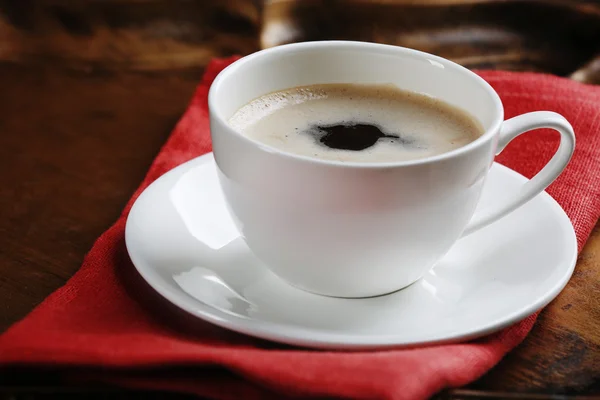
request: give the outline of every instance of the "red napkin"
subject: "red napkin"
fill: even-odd
[[[126,217],[134,200],[147,185],[170,169],[211,149],[207,108],[207,91],[215,75],[234,59],[224,59],[211,62],[187,111],[154,162],[146,178],[115,224],[97,240],[77,274],[25,318],[0,336],[0,365],[40,365],[60,367],[72,378],[116,383],[122,385],[196,393],[210,398],[237,399],[296,397],[300,396],[415,399],[426,398],[443,388],[465,385],[481,376],[524,339],[536,320],[535,315],[499,333],[468,343],[386,351],[346,352],[317,351],[278,345],[220,329],[188,316],[154,294],[139,277],[130,262],[124,246],[124,229]],[[546,75],[500,72],[481,72],[482,76],[496,88],[505,104],[507,117],[534,110],[554,110],[564,115],[575,127],[578,142],[574,157],[567,169],[548,191],[565,209],[575,227],[580,250],[600,215],[600,89]],[[536,134],[523,135],[512,142],[497,160],[530,177],[550,158],[557,146],[557,134],[542,129]]]

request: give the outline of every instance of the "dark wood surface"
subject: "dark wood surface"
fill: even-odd
[[[600,5],[590,1],[552,1],[434,0],[424,6],[408,0],[334,1],[274,2],[264,7],[260,1],[118,0],[71,2],[64,0],[16,1],[0,0],[0,211],[0,332],[22,317],[73,274],[97,237],[115,220],[185,108],[207,61],[214,56],[248,53],[262,47],[296,40],[338,38],[370,40],[409,45],[457,60],[470,67],[487,67],[550,72],[591,83],[600,83]],[[575,275],[560,296],[545,310],[526,341],[470,388],[487,391],[586,394],[600,394],[600,225],[579,257]],[[1,385],[58,384],[52,375],[26,374],[0,376]],[[516,3],[539,13],[534,28],[529,27]]]
[[[394,44],[418,49],[448,58],[469,68],[477,68],[548,72],[592,83],[600,83],[600,25],[600,2],[595,0],[335,0],[279,0],[266,8],[260,44],[265,47],[297,41],[335,39],[362,40]]]
[[[234,0],[228,2],[128,0],[70,2],[57,0],[39,1],[0,1],[0,220],[0,330],[22,317],[75,272],[96,238],[114,222],[126,202],[143,177],[151,161],[183,112],[208,60],[213,57],[249,53],[258,49],[258,7],[254,1]]]

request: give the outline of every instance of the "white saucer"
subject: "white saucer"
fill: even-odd
[[[488,334],[521,320],[547,304],[563,289],[573,272],[577,255],[576,239],[572,225],[561,207],[545,192],[506,218],[458,242],[442,261],[422,279],[404,290],[386,296],[364,299],[344,299],[323,297],[305,292],[288,285],[269,272],[250,252],[236,230],[223,203],[212,153],[186,163],[165,174],[146,189],[131,209],[126,228],[126,245],[132,261],[143,278],[160,294],[175,305],[204,320],[232,330],[266,339],[295,345],[324,348],[355,349],[399,346],[462,340]],[[480,206],[485,207],[491,200],[516,192],[527,179],[506,167],[493,164]]]

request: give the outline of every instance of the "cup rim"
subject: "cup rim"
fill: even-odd
[[[421,165],[450,159],[467,153],[491,139],[499,130],[504,118],[504,110],[500,97],[490,84],[477,74],[461,65],[442,57],[418,50],[399,46],[369,42],[336,40],[291,43],[261,50],[241,58],[237,60],[222,70],[213,81],[208,94],[208,104],[211,117],[216,119],[240,139],[266,152],[276,154],[283,157],[309,163],[348,168],[386,168]],[[341,49],[354,49],[367,48],[394,52],[400,56],[409,54],[416,55],[452,68],[478,82],[490,96],[495,106],[496,114],[492,122],[482,135],[475,140],[461,147],[444,153],[412,160],[385,162],[370,162],[340,161],[323,159],[287,152],[251,139],[232,127],[219,112],[215,111],[218,93],[222,84],[229,76],[253,61],[269,54],[285,53],[299,49],[326,48],[332,46]]]

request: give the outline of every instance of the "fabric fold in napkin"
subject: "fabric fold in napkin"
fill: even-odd
[[[211,150],[207,105],[207,93],[212,80],[225,66],[232,62],[232,58],[212,61],[188,109],[152,165],[148,174],[116,223],[97,240],[76,275],[27,316],[0,336],[0,366],[23,365],[62,367],[66,376],[77,381],[98,381],[134,387],[190,392],[211,398],[228,399],[288,398],[305,396],[362,398],[413,399],[425,398],[444,388],[464,385],[480,377],[523,340],[536,321],[534,315],[499,333],[467,343],[381,351],[355,352],[334,352],[295,348],[264,341],[227,331],[197,320],[178,310],[156,295],[138,276],[127,255],[124,243],[125,221],[133,201],[148,184],[170,169]],[[575,228],[580,251],[600,215],[600,89],[553,76],[526,73],[480,72],[482,76],[499,92],[505,106],[506,118],[533,110],[551,110],[563,114],[574,126],[578,142],[574,157],[567,169],[548,190],[566,211]],[[516,138],[496,160],[529,177],[533,176],[551,156],[557,147],[558,135],[547,129]]]

